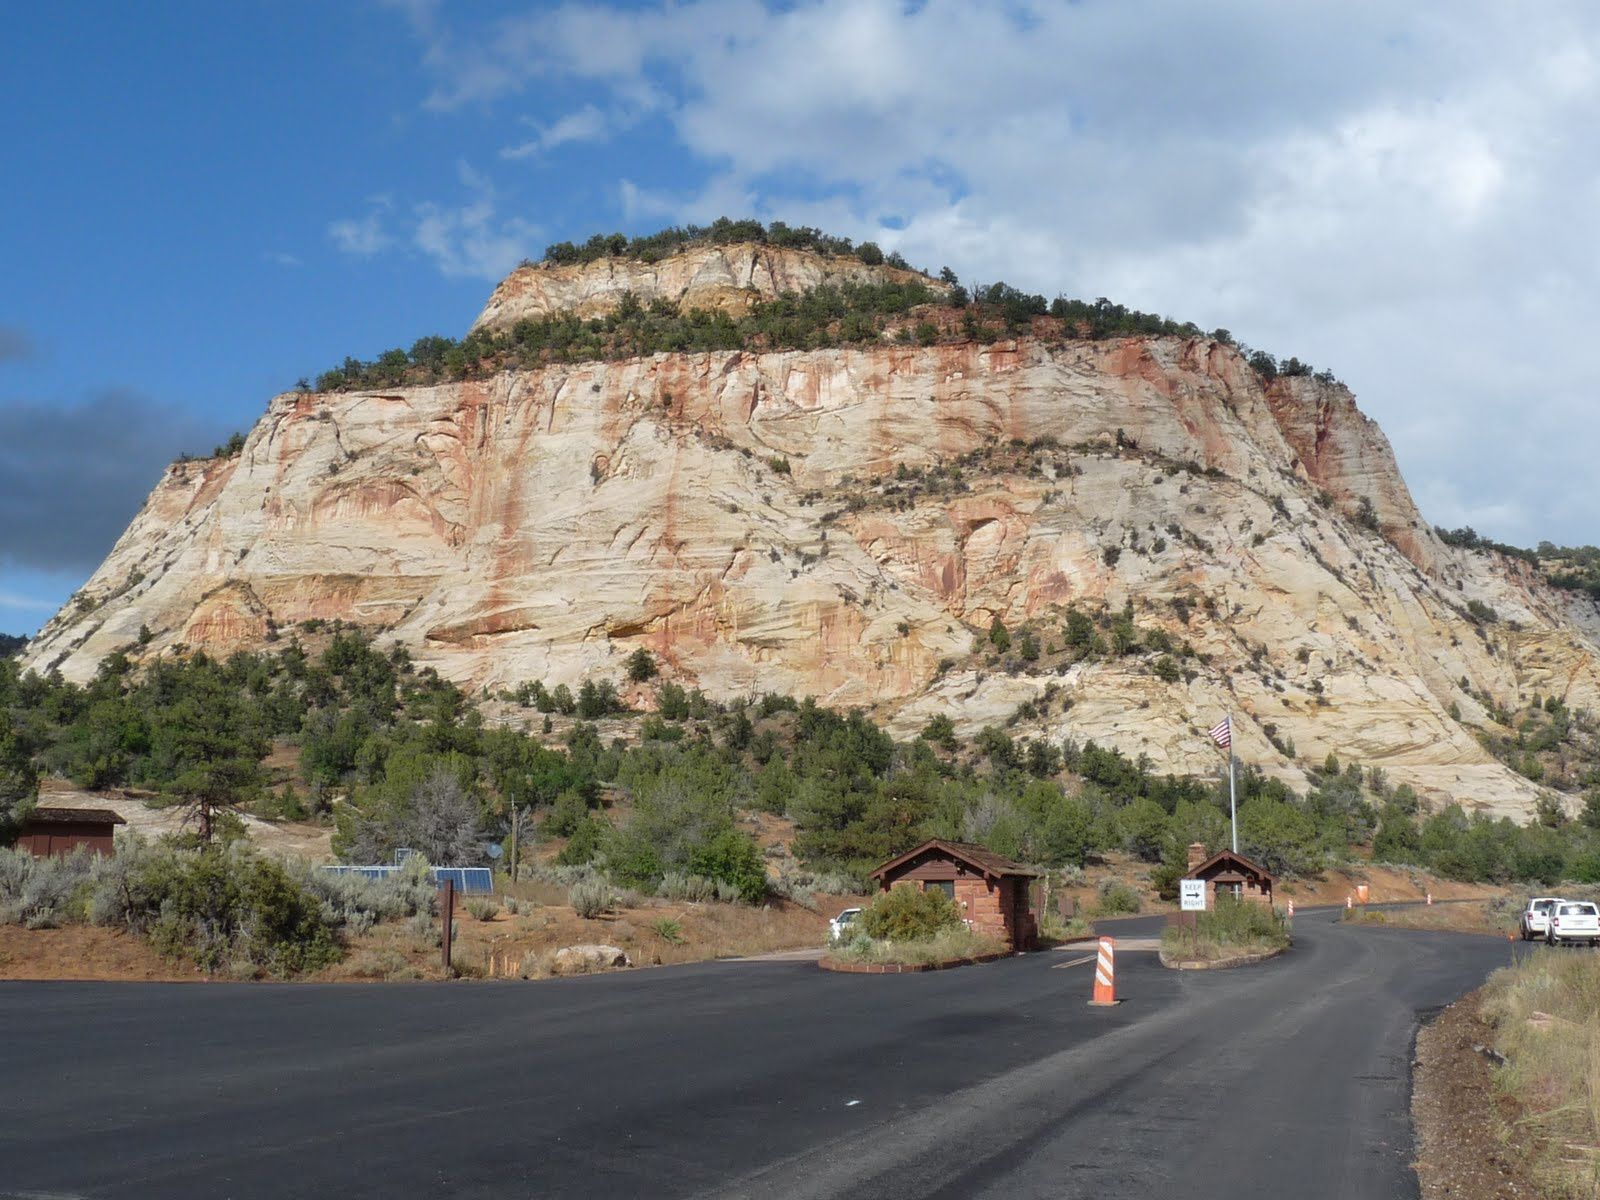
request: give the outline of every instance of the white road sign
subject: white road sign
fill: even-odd
[[[1202,911],[1206,910],[1205,881],[1198,879],[1182,879],[1180,883],[1180,905],[1182,911]]]

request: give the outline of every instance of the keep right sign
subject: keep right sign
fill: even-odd
[[[1180,881],[1180,906],[1182,911],[1202,911],[1206,910],[1205,881],[1200,879],[1184,879]]]

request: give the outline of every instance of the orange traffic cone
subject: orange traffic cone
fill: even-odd
[[[1431,891],[1425,892],[1426,898],[1426,904],[1430,907],[1433,903],[1432,897],[1431,895]]]
[[[1346,904],[1346,909],[1349,910],[1353,908],[1353,904],[1352,897],[1347,893]]]
[[[1114,973],[1114,939],[1110,937],[1099,938],[1093,998],[1090,1002],[1091,1006],[1113,1006],[1120,1002],[1115,998]]]
[[[1287,916],[1291,919],[1293,918],[1295,910],[1293,900],[1289,900],[1287,906]]]

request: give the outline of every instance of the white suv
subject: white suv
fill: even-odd
[[[1600,943],[1600,907],[1590,902],[1574,902],[1562,901],[1552,908],[1546,940],[1551,945],[1582,942],[1592,947]]]
[[[1520,919],[1520,933],[1523,940],[1543,939],[1548,935],[1550,917],[1554,908],[1564,902],[1560,897],[1535,897],[1530,899]]]

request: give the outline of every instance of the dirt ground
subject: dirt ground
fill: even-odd
[[[549,974],[551,957],[562,947],[589,944],[613,945],[623,950],[635,966],[642,967],[797,950],[821,949],[827,937],[827,921],[838,911],[860,900],[847,897],[818,897],[817,912],[779,900],[760,907],[714,903],[695,904],[650,900],[593,918],[582,918],[567,906],[561,889],[520,883],[517,914],[503,908],[486,922],[458,907],[452,959],[458,973],[472,978],[539,978]],[[389,923],[353,940],[346,959],[314,977],[327,981],[435,978],[443,974],[441,951],[436,942],[416,937],[404,923]]]
[[[151,841],[163,835],[182,832],[183,810],[175,807],[151,808],[144,802],[149,794],[127,789],[98,792],[84,791],[63,780],[47,779],[41,782],[39,803],[54,807],[111,809],[127,822],[125,829],[117,831],[119,837],[133,832]],[[284,858],[297,857],[320,863],[334,861],[331,849],[332,830],[331,826],[302,823],[264,821],[244,814],[242,818],[252,843],[262,851]]]
[[[54,929],[28,930],[18,925],[0,925],[0,980],[201,981],[207,977],[197,969],[166,961],[139,938],[123,932],[88,926],[70,926]]]
[[[1412,1107],[1419,1145],[1416,1167],[1424,1200],[1509,1200],[1540,1195],[1527,1164],[1501,1131],[1514,1126],[1518,1115],[1509,1099],[1497,1095],[1491,1082],[1489,1062],[1476,1048],[1492,1044],[1492,1031],[1479,1015],[1479,995],[1476,991],[1447,1008],[1418,1034]]]

